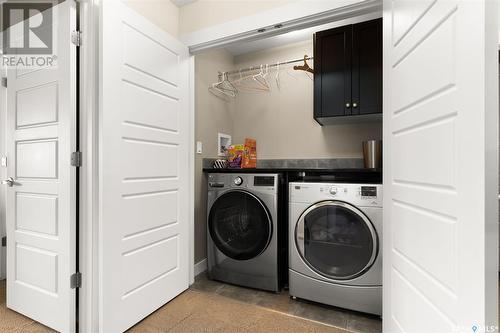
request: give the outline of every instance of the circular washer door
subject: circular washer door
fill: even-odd
[[[238,190],[234,190],[225,193],[216,199],[210,210],[208,222],[208,227],[210,235],[217,248],[225,255],[230,258],[237,260],[246,260],[254,258],[261,254],[267,247],[270,241],[272,234],[272,221],[267,209],[262,201],[257,197],[249,192]]]
[[[369,269],[375,261],[378,249],[377,235],[371,222],[359,209],[346,203],[338,201],[324,201],[311,206],[302,214],[297,223],[295,233],[296,244],[298,251],[305,262],[309,267],[319,274],[330,279],[343,280],[352,279],[361,275]]]

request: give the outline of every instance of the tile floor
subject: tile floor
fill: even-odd
[[[197,332],[216,333],[232,332],[251,333],[277,332],[292,333],[297,332],[304,333],[315,332],[335,333],[358,332],[381,332],[381,320],[377,317],[303,301],[292,301],[286,292],[277,294],[238,287],[209,280],[203,273],[196,278],[195,284],[186,291],[129,330],[134,333],[158,333],[162,332],[177,333],[193,333]],[[54,331],[28,318],[6,308],[6,289],[5,280],[0,282],[0,332],[27,333],[46,333]]]
[[[284,333],[348,333],[348,331],[319,323],[283,314],[214,293],[190,289],[129,330],[130,333],[158,332],[181,333],[267,333],[271,332]]]
[[[212,294],[220,295],[228,298],[265,309],[273,311],[279,314],[300,318],[316,322],[354,332],[373,333],[382,332],[382,322],[380,317],[323,305],[303,300],[292,300],[289,296],[288,292],[284,291],[279,294],[245,288],[240,287],[209,280],[205,274],[200,274],[190,289]]]
[[[356,332],[381,332],[381,322],[379,318],[308,302],[291,300],[287,292],[278,294],[244,288],[212,281],[203,274],[196,278],[195,284],[186,291],[132,328],[129,332],[138,333],[158,333],[162,332],[179,333],[211,332],[216,333],[230,332],[253,333],[282,332],[291,333],[298,332],[302,333],[313,332],[337,333]],[[31,333],[46,333],[54,331],[28,318],[6,308],[5,301],[5,281],[0,281],[0,332]]]

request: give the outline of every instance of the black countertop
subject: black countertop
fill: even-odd
[[[309,168],[264,168],[242,169],[224,169],[204,168],[203,173],[229,173],[233,174],[252,173],[278,173],[283,174],[285,178],[288,182],[292,181],[317,182],[344,182],[367,183],[373,183],[382,184],[382,169],[350,168],[329,169]]]
[[[290,172],[323,173],[327,174],[344,173],[381,173],[383,169],[352,168],[329,169],[307,168],[243,168],[238,168],[240,169],[232,168],[219,169],[211,168],[203,168],[203,172],[210,173],[281,173]]]

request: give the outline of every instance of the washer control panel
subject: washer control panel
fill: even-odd
[[[315,183],[290,183],[290,201],[295,202],[305,202],[325,200],[337,200],[354,203],[363,206],[382,206],[382,185],[378,184],[355,184],[339,183],[335,184]]]
[[[210,173],[208,176],[208,190],[218,191],[225,190],[232,188],[238,188],[250,190],[255,190],[261,192],[265,192],[274,193],[278,187],[280,176],[277,174],[252,174],[240,173],[242,174],[234,173]]]

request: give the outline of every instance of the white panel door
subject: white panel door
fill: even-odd
[[[485,332],[497,324],[497,267],[498,235],[497,231],[498,119],[498,71],[496,7],[495,1],[454,1],[444,0],[430,1],[386,0],[384,4],[384,248],[384,303],[383,318],[384,332]]]
[[[0,239],[6,235],[5,197],[5,187],[0,186]],[[7,88],[0,84],[0,129],[5,128],[6,124],[6,113],[7,105],[6,96]],[[6,247],[0,246],[0,280],[6,279]],[[6,135],[5,131],[0,131],[0,157],[6,155],[5,146],[5,141]],[[0,77],[5,79],[7,75],[3,64],[3,60],[0,63]],[[0,179],[6,179],[6,170],[5,166],[0,165]],[[0,53],[0,61],[4,57]]]
[[[119,332],[127,329],[188,288],[188,156],[188,95],[189,65],[187,48],[117,0],[102,1],[101,53],[100,132],[99,142],[100,176],[100,301],[100,328],[102,332]]]
[[[70,288],[70,276],[75,273],[76,255],[76,168],[71,166],[71,153],[76,149],[76,48],[71,42],[71,33],[76,27],[75,1],[65,1],[53,8],[56,42],[57,68],[28,69],[8,68],[7,115],[7,129],[6,144],[8,167],[7,176],[14,179],[13,186],[6,185],[7,243],[7,307],[31,318],[58,331],[75,332],[75,289]]]

